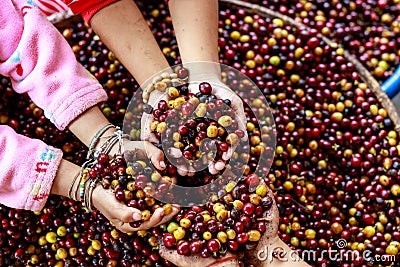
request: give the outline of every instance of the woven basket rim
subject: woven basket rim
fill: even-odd
[[[319,34],[316,36],[320,38],[330,46],[336,48],[341,47],[344,51],[344,56],[349,62],[353,63],[360,76],[361,80],[366,83],[368,87],[372,90],[383,108],[385,108],[387,112],[389,117],[392,121],[394,125],[394,129],[400,134],[400,114],[397,110],[392,101],[382,89],[379,83],[363,65],[360,61],[359,61],[353,56],[344,48],[339,44],[326,37],[319,33]],[[260,5],[246,2],[239,0],[218,0],[223,4],[229,6],[235,7],[239,7],[251,13],[256,13],[264,16],[280,18],[286,23],[291,26],[300,27],[306,30],[311,30],[311,28],[303,24],[296,21],[292,18],[288,16],[282,14]]]

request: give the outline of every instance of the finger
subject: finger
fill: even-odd
[[[217,169],[216,171],[215,164],[214,162],[209,162],[208,167],[208,171],[209,169],[210,174],[215,175],[219,172],[218,171]]]
[[[172,208],[172,212],[169,214],[163,217],[161,221],[157,224],[154,226],[158,226],[160,225],[168,222],[172,220],[175,215],[179,212],[179,208],[175,207],[174,205]]]
[[[198,93],[199,91],[199,82],[191,82],[189,85],[189,91],[194,94]]]
[[[172,147],[168,149],[168,153],[171,157],[176,158],[174,159],[181,158],[183,156],[181,150],[177,148],[173,147]]]
[[[166,168],[166,164],[164,160],[164,155],[162,151],[150,143],[148,142],[145,144],[146,148],[145,147],[146,151],[148,157],[152,162],[157,169],[162,170]]]
[[[141,140],[151,139],[149,138],[151,138],[150,134],[151,136],[150,124],[153,120],[154,119],[152,115],[144,113],[142,116],[141,121]]]
[[[193,166],[189,166],[188,170],[188,174],[187,175],[191,177],[195,175],[196,173],[196,171],[194,167]]]
[[[218,160],[215,164],[215,169],[218,171],[220,171],[224,169],[225,167],[225,162],[221,160]]]
[[[155,167],[160,170],[162,170],[166,168],[166,164],[164,160],[164,155],[162,151],[156,147],[151,143],[147,141],[134,141],[132,142],[128,142],[128,143],[125,147],[126,150],[140,149],[142,151],[146,154],[146,157],[150,159]]]
[[[125,233],[136,232],[135,228],[131,227],[129,223],[141,220],[141,213],[139,210],[125,206],[124,208],[116,209],[114,209],[115,213],[112,215],[119,219],[115,219],[111,220],[118,229]]]
[[[116,219],[124,223],[127,223],[137,221],[141,219],[141,211],[135,208],[126,206],[126,205],[120,202],[115,198],[114,193],[110,190],[104,190],[101,186],[97,186],[94,192],[97,196],[99,193],[101,197],[96,198],[94,203],[96,208],[100,210],[103,214],[111,220],[115,220]]]
[[[186,176],[188,173],[188,168],[184,165],[179,165],[178,167],[177,165],[177,170],[178,174],[182,176]]]
[[[227,151],[223,152],[222,157],[222,158],[224,161],[228,161],[232,156],[234,152],[234,148],[230,147],[229,147]]]
[[[134,228],[134,231],[146,230],[156,225],[161,221],[163,217],[165,212],[163,208],[159,208],[155,210],[153,214],[148,221],[143,222],[140,227],[136,228]]]

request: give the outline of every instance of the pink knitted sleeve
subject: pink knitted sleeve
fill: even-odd
[[[64,129],[74,119],[88,108],[102,101],[106,100],[107,96],[101,85],[77,62],[69,45],[59,33],[36,8],[31,0],[1,0],[0,5],[0,74],[11,78],[14,89],[19,93],[28,93],[35,104],[44,109],[46,116],[60,129]],[[61,150],[49,146],[38,140],[31,139],[17,134],[10,127],[2,125],[0,131],[0,203],[13,207],[34,210],[40,210],[45,204],[62,157]]]
[[[107,100],[107,95],[96,79],[88,73],[84,67],[78,63],[70,47],[66,41],[53,25],[48,21],[30,1],[16,0],[5,0],[0,2],[0,62],[0,74],[11,77],[14,89],[19,93],[28,93],[33,102],[44,110],[45,116],[51,120],[59,129],[64,129],[70,122],[84,111],[102,101]],[[13,39],[13,44],[7,44],[4,48],[2,43],[6,43]]]
[[[31,139],[21,135],[16,134],[10,127],[4,125],[0,125],[0,170],[0,203],[10,207],[37,211],[42,209],[46,202],[48,196],[49,196],[53,181],[62,157],[61,150],[48,146],[39,140]]]

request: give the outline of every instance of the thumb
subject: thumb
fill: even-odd
[[[159,143],[159,141],[151,130],[150,125],[154,118],[153,116],[149,114],[143,113],[142,115],[141,122],[141,126],[140,139],[144,141],[148,141],[152,143]]]
[[[162,151],[156,147],[151,143],[147,141],[130,141],[132,142],[128,142],[124,148],[125,150],[129,150],[138,149],[144,152],[147,157],[148,158],[149,158],[157,169],[161,170],[165,169],[166,165],[165,161],[164,160],[164,155]]]
[[[162,151],[150,143],[146,142],[145,147],[148,158],[149,158],[157,169],[162,170],[166,168],[166,164],[164,160],[164,155]]]

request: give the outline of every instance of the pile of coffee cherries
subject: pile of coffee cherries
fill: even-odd
[[[205,169],[210,161],[215,161],[215,169],[212,174],[215,175],[220,171],[225,170],[225,161],[230,159],[222,154],[230,148],[238,144],[240,138],[244,137],[244,132],[238,129],[238,124],[234,118],[235,114],[230,107],[230,100],[217,99],[212,93],[212,87],[208,82],[203,82],[198,85],[199,89],[199,93],[195,95],[188,92],[188,85],[183,85],[178,88],[172,87],[168,87],[168,102],[164,100],[159,101],[156,109],[152,112],[154,119],[150,124],[150,128],[163,146],[166,155],[175,166],[178,166],[185,163],[196,171]]]
[[[146,158],[139,158],[135,155],[132,155],[132,151],[126,151],[123,156],[119,154],[111,158],[109,155],[103,154],[98,155],[97,163],[89,171],[89,175],[100,181],[103,188],[113,190],[116,199],[126,204],[127,206],[139,209],[142,213],[142,221],[147,221],[150,217],[152,212],[163,205],[167,216],[172,210],[171,204],[164,205],[153,198],[156,191],[160,194],[170,194],[169,192],[165,192],[171,179],[167,176],[163,176],[152,168],[148,166],[150,164]],[[154,186],[157,182],[157,187]]]
[[[266,176],[259,175],[276,194],[275,198],[280,212],[279,236],[300,254],[304,250],[314,250],[319,257],[327,248],[337,249],[336,240],[343,239],[348,244],[339,251],[349,252],[371,250],[373,255],[398,255],[400,238],[399,223],[400,216],[399,135],[385,110],[370,88],[360,80],[356,69],[343,55],[343,49],[329,46],[317,37],[321,22],[331,29],[332,37],[338,32],[337,43],[360,41],[362,46],[353,46],[352,53],[366,65],[373,74],[376,66],[389,66],[383,80],[398,63],[398,17],[396,1],[386,1],[358,0],[349,3],[292,1],[298,7],[298,12],[289,4],[277,1],[259,2],[280,12],[296,17],[306,24],[307,18],[317,31],[292,28],[277,18],[267,18],[220,5],[219,33],[220,59],[222,63],[234,67],[251,78],[269,99],[278,132],[276,151],[271,170]],[[0,206],[0,265],[15,266],[173,266],[157,254],[158,239],[166,229],[156,228],[129,236],[117,231],[98,211],[92,214],[83,212],[80,203],[52,196],[42,211],[35,213]],[[78,60],[101,81],[110,98],[102,107],[103,112],[115,125],[120,125],[131,97],[138,85],[92,30],[81,23],[73,27],[61,30],[75,52]],[[41,139],[64,150],[65,158],[81,164],[87,150],[71,133],[58,131],[43,115],[42,110],[31,103],[27,95],[19,95],[13,92],[9,79],[0,78],[1,105],[0,110],[0,123],[9,125],[19,133]],[[174,66],[181,62],[167,7],[162,3],[153,4],[146,2],[143,10],[168,61]],[[372,263],[362,259],[316,257],[307,261],[314,266],[383,266],[392,264],[383,260]],[[256,136],[250,144],[251,153],[247,171],[252,174],[259,144],[256,139],[264,134],[251,119],[251,113],[248,113],[247,129],[250,137]],[[355,16],[368,15],[378,11],[378,21]],[[388,18],[382,12],[389,13],[393,20],[383,27],[382,18]],[[139,138],[138,126],[130,135]],[[354,2],[358,12],[349,11]],[[132,122],[141,122],[133,114]],[[345,22],[350,13],[352,18]]]
[[[305,1],[299,0],[291,1],[261,0],[247,0],[244,2],[250,2],[270,9],[290,17],[298,22],[307,26],[332,40],[346,49],[362,63],[363,63],[377,80],[382,83],[392,75],[400,61],[399,47],[400,35],[400,9],[399,1],[395,0],[354,0],[348,1],[338,0],[330,2],[322,1],[318,0],[314,1]],[[236,12],[227,9],[224,18],[225,22],[236,23],[238,18],[246,16],[244,11]],[[253,23],[259,23],[256,19]]]
[[[145,242],[156,250],[159,244],[158,238],[162,236],[163,243],[168,248],[175,249],[180,255],[201,255],[201,257],[217,257],[224,255],[227,251],[236,252],[253,249],[267,228],[272,218],[264,218],[265,214],[271,209],[274,202],[272,194],[268,194],[268,188],[256,174],[251,174],[238,182],[230,181],[219,191],[220,197],[216,196],[213,200],[202,206],[198,205],[182,209],[174,219],[166,225],[146,231],[140,231],[132,236],[120,233],[116,229],[111,230],[111,236],[116,235],[121,243],[117,245],[125,247],[127,243],[136,246],[136,250],[140,250],[141,242]],[[89,170],[89,175],[99,179],[103,188],[113,190],[116,198],[129,206],[141,210],[143,220],[130,224],[134,227],[138,227],[140,223],[149,219],[155,209],[162,206],[167,216],[172,210],[171,204],[161,203],[153,198],[156,191],[161,195],[168,183],[168,178],[148,167],[145,159],[134,158],[131,151],[121,156],[110,157],[104,154],[100,154],[94,167]],[[94,236],[101,234],[96,232],[88,237],[91,241],[87,249],[93,257],[103,252],[108,259],[108,266],[120,256],[119,249],[108,249],[103,244],[112,238],[107,233],[101,233],[102,242]],[[128,266],[136,261],[140,262],[142,258],[134,257],[125,257],[118,262],[123,266]],[[51,243],[59,243],[60,236],[59,229],[55,233],[51,232],[53,242],[47,241]],[[148,255],[151,262],[163,261],[155,253]],[[165,180],[161,183],[155,191],[154,184]],[[69,253],[64,253],[62,259],[67,257]],[[93,215],[100,215],[97,211]]]
[[[251,174],[243,181],[237,182],[231,181],[225,185],[223,198],[209,203],[204,206],[195,206],[180,213],[168,225],[166,229],[167,233],[163,235],[163,243],[168,248],[176,248],[178,253],[182,255],[195,255],[199,254],[203,257],[208,257],[212,256],[217,257],[228,252],[236,252],[254,249],[262,235],[268,228],[267,224],[271,223],[269,219],[263,217],[266,212],[271,209],[274,201],[272,197],[267,195],[268,191],[267,187],[256,174]]]

